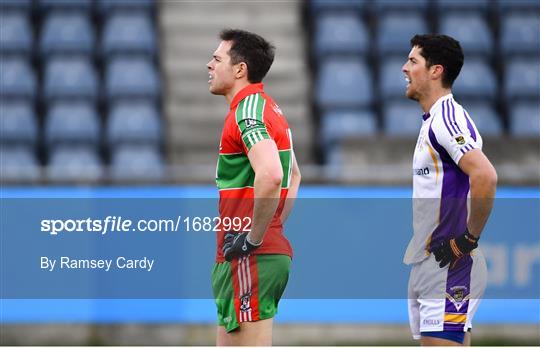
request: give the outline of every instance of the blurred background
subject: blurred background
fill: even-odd
[[[484,138],[484,151],[493,162],[509,198],[524,192],[537,198],[540,185],[540,1],[530,0],[330,0],[282,1],[82,0],[0,0],[0,104],[1,124],[0,175],[3,198],[16,192],[30,198],[37,191],[46,196],[62,190],[64,197],[82,188],[91,192],[141,189],[158,192],[191,188],[205,197],[213,184],[221,127],[228,108],[224,99],[208,93],[206,65],[219,42],[218,32],[227,26],[256,32],[276,44],[276,59],[265,81],[265,90],[279,103],[292,129],[295,151],[303,175],[304,193],[322,197],[337,187],[378,190],[391,196],[411,187],[411,158],[423,113],[416,103],[403,97],[406,83],[401,70],[410,49],[409,40],[416,33],[444,33],[459,39],[465,52],[465,64],[454,88],[454,97],[466,108]],[[2,344],[212,345],[214,341],[213,304],[179,305],[183,315],[159,317],[160,308],[171,304],[128,303],[118,307],[102,302],[97,313],[110,309],[126,315],[112,316],[95,314],[88,302],[3,303]],[[415,344],[409,337],[406,314],[369,320],[333,318],[323,323],[303,318],[292,303],[276,329],[277,344]],[[539,317],[492,322],[486,313],[478,322],[479,342],[490,344],[540,344]],[[75,308],[56,318],[50,313],[61,307]],[[534,313],[540,312],[540,301],[534,301]]]

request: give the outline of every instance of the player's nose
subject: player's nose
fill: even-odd
[[[402,69],[401,67],[402,72],[406,73],[408,72],[407,67],[407,63],[405,63],[402,67]]]

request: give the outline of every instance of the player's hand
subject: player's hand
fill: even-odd
[[[235,233],[237,234],[230,233],[226,233],[224,240],[224,244],[222,248],[223,254],[226,261],[230,261],[234,259],[248,254],[259,247],[262,243],[257,245],[250,242],[248,238],[248,233]]]
[[[478,238],[474,236],[467,230],[460,236],[456,238],[445,241],[437,248],[432,251],[435,256],[436,261],[439,263],[439,267],[443,268],[452,262],[452,263],[461,257],[468,254],[473,250],[478,247]]]

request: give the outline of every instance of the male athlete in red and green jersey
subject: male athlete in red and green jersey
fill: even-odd
[[[300,184],[300,174],[293,150],[291,134],[288,124],[279,107],[264,91],[262,81],[274,60],[274,47],[260,36],[246,31],[226,29],[220,33],[221,42],[207,66],[209,73],[209,89],[212,94],[225,96],[230,108],[226,117],[221,139],[216,175],[216,180],[220,195],[219,211],[222,223],[217,234],[217,257],[212,273],[212,283],[218,315],[217,345],[272,345],[272,325],[279,301],[287,284],[292,252],[290,244],[283,234],[283,225],[291,210]],[[232,219],[241,220],[241,226],[230,223]]]
[[[283,234],[283,227],[281,216],[289,188],[293,163],[291,131],[286,120],[277,104],[264,92],[262,83],[255,83],[247,86],[238,92],[233,99],[224,126],[220,144],[220,148],[216,174],[216,181],[220,195],[220,203],[219,207],[221,219],[236,217],[241,219],[241,227],[245,228],[253,214],[254,196],[255,198],[254,185],[255,174],[248,157],[249,150],[256,144],[265,139],[270,139],[276,144],[283,173],[279,204],[264,236],[264,243],[258,248],[253,250],[250,254],[283,254],[292,257],[292,250],[289,242]],[[220,228],[217,234],[217,262],[225,261],[222,250],[225,236],[224,228]]]

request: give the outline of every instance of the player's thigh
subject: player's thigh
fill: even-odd
[[[424,346],[470,346],[471,344],[471,332],[465,332],[464,337],[463,344],[461,344],[455,341],[439,338],[426,336],[422,336],[421,339],[421,345]]]
[[[235,346],[272,346],[272,338],[273,318],[272,318],[251,322],[242,322],[239,329],[229,333],[229,342]]]
[[[216,346],[231,346],[233,345],[231,341],[230,335],[227,332],[225,327],[223,326],[217,326],[216,342]]]
[[[216,346],[272,346],[272,332],[273,320],[272,318],[254,322],[245,322],[240,324],[240,329],[232,331],[228,333],[225,327],[221,326],[217,326]]]
[[[461,344],[457,342],[440,338],[424,336],[420,337],[420,342],[422,346],[461,346]]]
[[[464,339],[463,346],[471,346],[471,332],[469,331],[465,333],[465,337]]]

